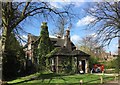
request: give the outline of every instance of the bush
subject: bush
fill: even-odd
[[[119,73],[120,69],[120,56],[118,56],[115,60],[115,72]]]
[[[114,69],[118,67],[116,67],[118,62],[118,61],[119,60],[115,59],[114,60],[103,62],[105,66],[106,69],[109,69],[114,68]]]
[[[116,59],[109,61],[103,62],[104,66],[105,64],[105,69],[114,69],[114,72],[118,72],[120,68],[120,62],[119,64],[120,60],[120,57],[117,57]],[[113,72],[113,71],[112,70],[112,72]]]
[[[94,57],[90,57],[89,62],[90,71],[92,69],[94,64],[99,64],[98,60],[100,59]]]

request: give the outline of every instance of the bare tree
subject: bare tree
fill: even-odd
[[[93,57],[102,59],[104,57],[103,54],[104,53],[106,52],[104,51],[103,47],[101,47],[99,43],[95,40],[93,36],[87,36],[83,38],[78,42],[79,49],[89,54]]]
[[[67,28],[71,29],[72,25],[72,24],[71,20],[76,17],[76,18],[80,18],[77,16],[77,12],[76,14],[71,14],[70,11],[68,16],[69,17],[67,17],[63,15],[63,17],[59,17],[59,15],[56,20],[55,25],[56,26],[54,31],[53,32],[54,35],[60,35],[58,36],[63,37],[64,36],[64,32],[66,28]],[[66,10],[70,10],[72,13],[72,8],[74,7],[74,3],[70,2],[72,3],[68,3],[70,4],[64,7],[62,7]],[[72,16],[71,17],[71,15],[72,15]]]
[[[60,35],[58,36],[63,37],[65,28],[66,28],[66,26],[68,23],[67,19],[64,17],[63,19],[59,17],[58,18],[56,23],[56,27],[54,33],[56,35]]]
[[[120,37],[120,2],[102,2],[100,3],[92,3],[94,4],[93,6],[86,9],[86,12],[91,16],[95,18],[89,25],[89,27],[95,30],[96,30],[97,38],[95,38],[99,41],[97,42],[101,42],[103,46],[104,45],[109,45],[113,39],[118,37],[119,39]],[[119,58],[120,52],[120,47],[118,47],[118,54],[117,63],[120,62],[120,56]],[[115,64],[117,65],[118,73],[120,68],[119,64]]]
[[[89,28],[96,30],[97,34],[97,37],[98,41],[102,41],[102,44],[109,44],[113,38],[120,37],[119,33],[120,31],[120,2],[102,2],[100,3],[91,3],[95,5],[92,5],[92,7],[89,7],[85,9],[87,13],[91,16],[95,18],[89,25]]]
[[[21,40],[21,37],[19,35],[20,30],[24,31],[20,25],[20,23],[24,21],[28,18],[30,18],[34,16],[39,15],[41,17],[49,17],[55,20],[53,16],[58,16],[62,18],[64,16],[62,15],[67,16],[73,15],[70,12],[69,14],[69,10],[64,10],[66,9],[60,10],[50,5],[50,3],[46,2],[30,2],[33,0],[28,0],[28,2],[2,2],[2,19],[3,29],[2,42],[3,40],[2,47],[4,53],[5,48],[5,44],[6,40],[9,36],[11,32],[13,32],[17,34],[17,38],[18,36]]]

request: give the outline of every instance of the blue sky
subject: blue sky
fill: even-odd
[[[96,33],[93,31],[88,30],[90,31],[88,31],[84,30],[89,23],[91,21],[95,19],[95,18],[86,14],[85,13],[83,9],[84,8],[88,5],[85,4],[90,4],[86,2],[88,2],[88,1],[88,0],[82,0],[80,1],[82,2],[77,2],[73,3],[75,4],[74,12],[76,13],[80,13],[79,14],[80,19],[75,19],[73,23],[72,21],[72,27],[70,31],[71,31],[71,39],[75,44],[82,38],[88,35],[92,35]],[[40,27],[42,22],[47,21],[41,18],[33,19],[32,17],[31,21],[24,23],[24,27],[26,31],[35,35],[38,35],[39,37],[40,31]],[[113,39],[113,40],[109,46],[105,47],[105,49],[107,52],[111,51],[112,53],[117,52],[118,41],[117,39]],[[60,9],[63,9],[61,8],[69,3],[57,2],[51,2],[51,5],[56,7]],[[49,32],[50,36],[53,36],[52,32],[53,33],[55,29],[55,25],[52,25],[54,24],[50,22],[46,22],[48,23]],[[26,37],[26,35],[22,35],[25,37]],[[90,1],[89,2],[92,1],[94,0],[89,0]]]

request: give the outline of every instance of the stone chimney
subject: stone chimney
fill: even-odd
[[[66,48],[70,51],[72,51],[72,49],[70,37],[70,30],[68,28],[66,31],[65,39],[64,37],[65,43],[64,44],[65,48]]]
[[[69,38],[70,40],[70,30],[68,29],[67,28],[65,37]]]
[[[31,33],[28,33],[28,41],[27,39],[28,43],[29,44],[30,44],[32,40],[31,39]]]

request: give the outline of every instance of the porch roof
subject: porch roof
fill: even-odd
[[[77,56],[77,55],[80,56],[78,55],[85,56],[90,56],[90,55],[80,50],[73,50],[72,53]]]

